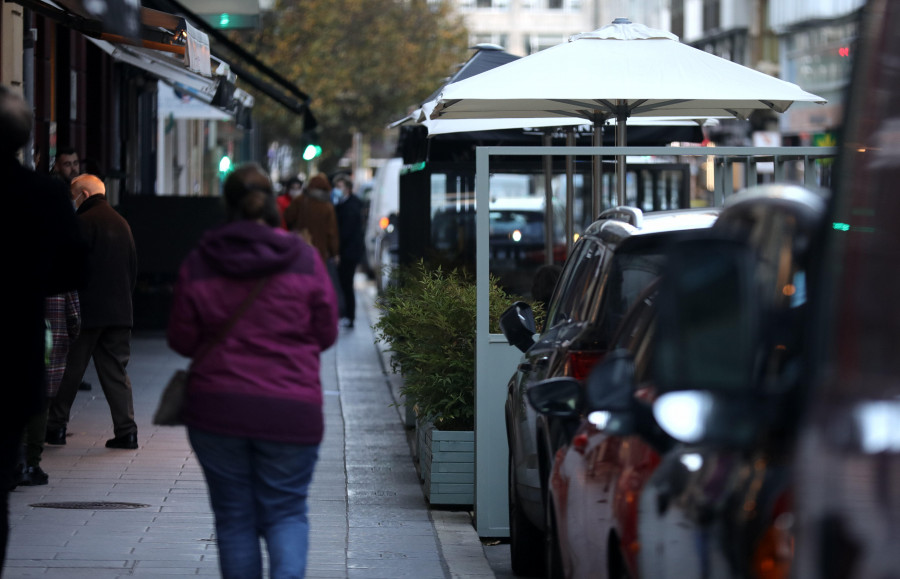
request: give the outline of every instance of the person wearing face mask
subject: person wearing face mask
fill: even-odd
[[[130,356],[130,345],[133,322],[132,294],[136,284],[137,256],[131,229],[127,222],[108,202],[104,183],[96,175],[84,174],[73,178],[71,185],[71,197],[77,209],[76,215],[89,248],[87,284],[79,291],[82,318],[80,334],[70,347],[64,374],[57,393],[50,405],[45,442],[52,445],[66,445],[66,433],[71,408],[89,362],[92,358],[113,419],[114,438],[107,440],[106,448],[136,449],[138,445],[131,384],[126,369]]]
[[[276,198],[276,203],[280,213],[282,216],[289,205],[290,205],[291,201],[301,194],[303,187],[303,181],[298,177],[292,177],[285,182],[281,193]]]

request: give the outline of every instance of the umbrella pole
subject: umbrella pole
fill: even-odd
[[[596,219],[602,211],[602,158],[599,154],[592,158],[592,204],[593,218]],[[593,126],[592,143],[593,147],[598,147],[602,146],[602,130],[605,119],[601,116],[594,119]]]
[[[545,256],[545,264],[553,265],[553,214],[552,169],[552,157],[546,154],[543,158],[545,182],[545,226],[544,230]],[[552,146],[552,134],[549,129],[544,131],[543,137],[544,145],[548,147]]]
[[[626,155],[616,155],[616,181],[617,203],[620,207],[626,205]],[[616,137],[616,147],[625,147],[627,142],[626,133],[626,116],[621,114],[617,116]]]
[[[571,155],[566,155],[566,221],[565,226],[566,256],[570,254],[574,236],[574,219],[573,215],[574,209],[574,157]],[[574,147],[575,143],[575,137],[574,128],[569,127],[567,131],[566,140],[567,147]]]

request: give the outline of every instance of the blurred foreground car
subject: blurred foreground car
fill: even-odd
[[[534,315],[526,304],[517,303],[502,315],[501,328],[508,341],[525,353],[509,383],[505,412],[509,451],[509,495],[511,556],[513,571],[518,574],[529,574],[549,564],[558,573],[558,560],[546,557],[544,530],[548,514],[547,483],[556,449],[571,439],[576,421],[539,417],[526,402],[526,391],[534,383],[552,377],[571,377],[582,381],[596,362],[608,351],[614,332],[637,297],[658,276],[662,263],[663,246],[680,232],[712,226],[719,209],[662,211],[646,214],[635,208],[621,207],[604,211],[577,242],[567,260],[548,307],[544,331],[535,343]]]
[[[794,441],[797,437],[805,322],[808,315],[809,254],[824,214],[825,197],[796,186],[769,185],[747,190],[728,199],[709,239],[692,240],[675,246],[669,255],[659,298],[659,322],[654,367],[657,396],[653,409],[659,425],[681,443],[665,456],[640,496],[640,576],[659,578],[788,578],[792,555],[789,523],[793,508],[791,479]]]
[[[815,257],[816,272],[807,377],[809,396],[797,453],[796,502],[796,578],[886,579],[900,576],[900,349],[900,225],[900,200],[897,190],[900,179],[900,66],[900,4],[894,0],[869,1],[864,10],[855,51],[856,57],[843,132],[844,142],[836,168],[835,190],[828,221],[823,228],[821,250]]]

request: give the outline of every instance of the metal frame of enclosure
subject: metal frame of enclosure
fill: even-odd
[[[521,356],[519,350],[510,346],[502,334],[490,334],[488,315],[490,257],[489,246],[489,211],[476,211],[476,263],[477,285],[476,351],[475,502],[475,525],[480,538],[509,536],[507,468],[508,455],[507,438],[503,416],[507,384]],[[803,185],[813,188],[818,186],[814,164],[816,160],[836,157],[837,149],[832,147],[788,147],[766,148],[730,147],[508,147],[477,147],[476,152],[476,207],[488,207],[490,198],[489,183],[491,157],[508,156],[651,156],[714,157],[714,205],[721,206],[727,196],[734,193],[733,175],[735,166],[744,165],[744,184],[755,184],[757,180],[757,163],[772,162],[775,182],[785,182],[787,162],[799,162],[803,167]]]

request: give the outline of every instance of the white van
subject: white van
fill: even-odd
[[[397,241],[396,222],[399,210],[399,178],[403,163],[402,158],[392,158],[387,160],[377,172],[371,193],[369,209],[365,232],[366,256],[379,292],[385,287],[390,274],[390,270],[397,262]]]

